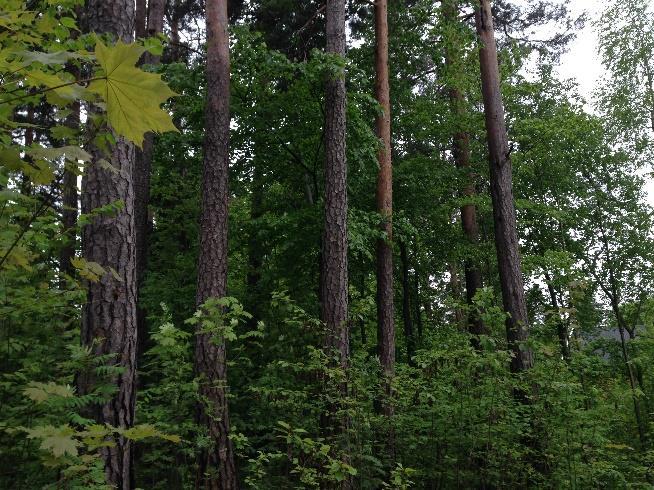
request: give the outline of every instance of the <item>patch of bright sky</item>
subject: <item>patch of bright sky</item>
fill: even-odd
[[[587,100],[587,110],[592,111],[592,93],[606,73],[602,65],[597,51],[598,47],[598,38],[593,26],[593,21],[597,19],[606,5],[604,0],[570,0],[567,5],[574,17],[586,12],[588,16],[588,20],[584,29],[579,32],[576,38],[570,45],[569,49],[561,58],[556,71],[562,79],[573,79],[577,81],[579,94]],[[654,180],[651,173],[654,169],[654,161],[649,170],[646,183],[647,199],[650,205],[654,207]],[[654,9],[654,0],[650,0],[650,5]]]

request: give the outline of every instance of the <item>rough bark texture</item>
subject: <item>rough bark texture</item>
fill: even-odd
[[[135,195],[135,216],[137,281],[139,289],[143,282],[147,263],[148,245],[148,237],[151,226],[151,221],[148,208],[149,204],[150,180],[154,141],[154,133],[145,133],[142,149],[136,148],[133,176]],[[137,1],[137,37],[151,37],[163,32],[165,0],[150,0],[147,13],[147,20],[141,35],[138,34],[139,25],[138,12],[140,5]],[[144,350],[147,336],[146,314],[139,305],[137,320],[139,343],[139,354]],[[143,64],[155,65],[159,63],[159,57],[146,52],[141,60]]]
[[[89,283],[87,303],[84,307],[81,335],[83,345],[90,346],[95,355],[115,355],[110,362],[122,368],[122,373],[111,376],[109,382],[116,385],[117,391],[105,404],[94,408],[93,415],[98,422],[124,428],[132,426],[134,421],[135,393],[134,381],[136,366],[136,273],[134,211],[134,192],[132,178],[134,159],[134,146],[119,137],[111,155],[100,155],[97,150],[91,149],[95,157],[110,158],[115,171],[110,171],[95,164],[88,168],[83,178],[82,213],[90,213],[93,209],[121,200],[125,207],[114,216],[99,216],[83,228],[82,245],[84,259],[115,270],[118,278],[109,273],[96,282]],[[89,30],[101,33],[110,33],[126,42],[132,41],[134,20],[134,2],[127,0],[104,1],[100,0],[88,0],[86,11]],[[107,482],[121,489],[131,488],[131,443],[126,439],[118,436],[113,447],[103,449]],[[80,393],[88,393],[99,383],[108,381],[94,379],[92,373],[86,372],[78,377]]]
[[[135,34],[137,38],[142,38],[146,36],[147,14],[147,0],[136,0],[135,17]]]
[[[453,154],[456,166],[465,174],[465,184],[462,190],[463,197],[470,199],[476,197],[476,192],[471,164],[470,138],[468,132],[458,126],[453,135]],[[462,228],[469,244],[474,247],[479,242],[479,232],[476,206],[470,203],[462,206],[460,211]],[[466,291],[466,300],[469,305],[473,305],[473,299],[477,291],[483,287],[481,272],[474,259],[466,258],[464,266],[464,271]],[[460,89],[450,81],[448,91],[452,113],[458,123],[465,118],[465,99]],[[478,314],[471,311],[468,316],[468,330],[474,335],[489,333]],[[450,0],[442,3],[443,17],[450,22],[458,22],[458,0]],[[447,45],[445,60],[449,70],[453,71],[457,69],[459,61],[456,46]],[[456,80],[456,73],[450,73],[450,80]],[[479,345],[477,340],[474,345]]]
[[[331,357],[332,352],[338,352],[340,366],[346,369],[349,355],[349,334],[347,318],[348,306],[347,216],[347,196],[346,131],[346,92],[344,73],[326,80],[325,133],[325,217],[323,238],[321,286],[321,318],[327,327],[326,343],[325,347]],[[345,25],[345,0],[328,0],[326,10],[327,52],[344,57],[346,48]]]
[[[388,56],[388,37],[387,0],[378,0],[375,4],[375,38],[376,42],[375,61],[376,80],[375,85],[375,96],[381,108],[381,112],[376,119],[376,131],[381,143],[378,155],[379,168],[376,194],[377,210],[381,218],[381,228],[386,238],[378,239],[376,244],[377,262],[377,313],[378,333],[377,338],[379,355],[386,395],[390,400],[391,380],[394,374],[395,360],[395,334],[393,292],[392,221],[392,177],[390,99]],[[389,416],[393,415],[393,406],[389,403],[381,403],[383,414]]]
[[[204,159],[200,232],[200,244],[198,270],[197,305],[201,305],[211,298],[218,298],[226,296],[227,280],[227,246],[229,191],[228,185],[229,163],[229,135],[230,63],[227,8],[227,0],[208,0],[206,4],[207,50],[207,63],[206,67],[207,89]],[[200,454],[196,488],[233,489],[238,488],[232,443],[229,439],[229,415],[227,395],[227,373],[226,346],[223,340],[212,338],[211,334],[197,334],[195,348],[195,370],[200,379],[200,394],[206,401],[200,404],[198,411],[199,422],[206,426],[213,447]]]
[[[533,352],[523,344],[528,338],[529,332],[528,319],[523,280],[521,272],[521,263],[516,225],[516,214],[512,186],[512,171],[503,103],[500,88],[500,77],[490,0],[480,0],[475,12],[477,32],[481,43],[480,52],[481,76],[489,154],[491,195],[493,207],[495,241],[504,309],[509,315],[506,323],[508,344],[514,355],[511,362],[511,372],[519,372],[531,368],[533,364]]]

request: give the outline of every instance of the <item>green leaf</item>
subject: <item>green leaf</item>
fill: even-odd
[[[104,77],[89,84],[89,90],[101,96],[105,102],[108,120],[115,132],[134,142],[138,147],[142,146],[144,134],[151,131],[156,132],[177,131],[169,114],[160,108],[161,104],[176,94],[162,81],[160,75],[146,72],[135,66],[146,48],[135,44],[125,44],[119,41],[114,47],[107,47],[99,39],[96,46],[96,57],[104,72]]]
[[[56,457],[60,457],[66,454],[76,457],[78,453],[77,448],[78,442],[71,437],[76,433],[68,424],[59,427],[55,427],[50,425],[36,427],[32,429],[26,429],[29,439],[33,439],[37,438],[42,440],[40,448],[51,453]]]

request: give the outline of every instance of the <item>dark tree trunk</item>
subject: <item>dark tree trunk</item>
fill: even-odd
[[[346,137],[346,94],[344,72],[327,79],[326,86],[325,128],[325,219],[322,246],[321,303],[321,318],[327,328],[326,349],[330,355],[334,352],[338,353],[341,368],[347,368],[349,354],[348,305],[347,218],[347,190]],[[345,0],[327,0],[326,12],[327,52],[344,58],[346,49],[345,24]]]
[[[148,245],[148,237],[151,226],[151,220],[149,214],[149,200],[151,167],[154,145],[154,134],[150,132],[145,134],[142,149],[136,148],[133,181],[134,181],[135,201],[136,258],[137,282],[140,292],[143,282],[147,263]],[[149,0],[147,19],[142,37],[150,37],[155,36],[163,31],[163,24],[165,0]],[[139,341],[138,350],[139,354],[143,352],[147,343],[148,335],[146,321],[146,313],[141,305],[138,305],[137,324]],[[146,52],[141,60],[143,64],[154,65],[159,63],[159,57]],[[137,14],[137,29],[140,28],[139,21]],[[137,9],[142,8],[137,1]]]
[[[225,297],[227,288],[228,220],[229,195],[228,180],[229,173],[230,89],[230,60],[228,30],[227,0],[208,0],[206,4],[207,50],[206,76],[207,80],[207,99],[205,113],[205,137],[198,273],[197,300],[198,307],[202,306],[208,299]],[[225,490],[238,488],[234,457],[233,446],[229,438],[230,425],[227,395],[227,366],[225,341],[206,333],[197,333],[195,348],[195,369],[200,381],[200,394],[204,401],[199,405],[198,414],[199,422],[206,427],[212,443],[199,457],[196,487]]]
[[[528,318],[521,267],[521,263],[516,225],[516,214],[512,186],[512,171],[503,103],[500,88],[500,77],[490,0],[480,0],[475,12],[477,32],[481,43],[480,56],[481,76],[489,153],[491,197],[492,197],[496,249],[504,309],[509,315],[506,322],[508,344],[513,354],[511,365],[512,372],[520,372],[531,368],[533,364],[533,352],[524,344],[529,335]]]
[[[137,340],[136,321],[136,272],[134,210],[134,191],[132,177],[134,158],[133,145],[118,137],[110,156],[103,155],[96,149],[91,149],[96,163],[99,158],[110,158],[115,171],[108,170],[95,163],[88,168],[83,179],[82,212],[86,214],[97,208],[121,200],[125,206],[114,216],[98,216],[82,230],[82,251],[85,259],[113,269],[118,277],[108,272],[99,281],[88,283],[88,299],[83,311],[81,337],[83,345],[91,347],[94,355],[114,354],[113,364],[122,368],[122,373],[110,376],[110,381],[118,389],[105,404],[95,407],[93,415],[98,423],[107,424],[124,429],[133,425],[134,419],[135,397],[136,344]],[[99,33],[109,33],[126,42],[133,40],[134,14],[134,1],[120,0],[109,2],[102,0],[88,0],[87,5],[87,21],[90,30]],[[120,489],[132,488],[132,454],[130,441],[121,437],[115,437],[114,446],[102,449],[105,460],[105,472],[108,483]],[[99,381],[88,371],[78,376],[80,394],[92,392]]]
[[[147,0],[136,0],[135,17],[135,32],[136,38],[143,38],[146,36],[147,16]]]
[[[394,374],[395,354],[395,335],[393,293],[392,220],[392,176],[391,143],[390,93],[389,84],[387,0],[378,0],[375,4],[375,38],[376,42],[375,59],[375,71],[376,75],[375,96],[382,110],[376,119],[376,131],[381,143],[378,155],[379,168],[376,193],[377,209],[381,219],[381,229],[385,236],[377,240],[377,313],[378,333],[377,337],[378,353],[381,363],[384,388],[388,399],[380,405],[385,416],[393,416],[393,407],[390,402],[391,380]]]
[[[415,341],[411,311],[411,296],[410,292],[411,288],[410,283],[409,262],[406,244],[401,241],[399,245],[400,249],[402,268],[403,313],[404,332],[407,346],[407,360],[409,365],[413,365],[413,357],[415,353]]]
[[[63,172],[62,193],[62,225],[65,242],[60,252],[59,260],[61,273],[63,277],[74,275],[75,269],[71,261],[75,256],[77,236],[78,198],[77,179],[77,175],[71,168],[64,168]],[[70,106],[70,115],[66,117],[64,124],[68,127],[76,131],[79,129],[80,121],[80,103],[77,101]],[[61,282],[65,284],[65,279]]]
[[[545,277],[547,286],[550,297],[552,307],[554,311],[554,317],[556,322],[557,334],[561,351],[561,354],[566,361],[568,361],[570,357],[570,350],[568,329],[561,315],[560,310],[557,293],[549,273],[545,273]]]
[[[462,191],[464,197],[471,200],[476,196],[476,192],[471,164],[470,137],[466,130],[459,127],[455,130],[453,137],[453,154],[456,166],[465,176],[465,184]],[[462,206],[460,211],[463,231],[470,247],[475,247],[479,240],[479,230],[477,220],[477,210],[475,204],[469,203]],[[473,258],[467,257],[464,264],[464,271],[466,291],[466,301],[472,308],[474,297],[477,291],[483,287],[481,272],[478,265]],[[462,91],[451,82],[448,91],[452,113],[456,124],[462,124],[466,114],[465,101]],[[469,332],[475,336],[489,333],[479,315],[471,308],[467,318]],[[453,72],[460,68],[460,56],[457,51],[457,46],[453,44],[454,40],[448,40],[446,51],[446,62],[448,69]],[[443,15],[447,22],[458,22],[458,0],[450,0],[442,3]],[[456,80],[456,73],[450,73],[449,80]],[[474,339],[474,343],[478,347],[478,339]]]

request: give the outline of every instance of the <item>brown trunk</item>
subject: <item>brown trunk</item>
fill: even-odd
[[[209,299],[225,297],[227,288],[227,245],[229,193],[228,182],[229,167],[230,95],[230,60],[228,30],[227,0],[207,0],[206,5],[207,53],[206,75],[207,81],[207,99],[205,113],[205,138],[198,273],[197,300],[198,308]],[[212,442],[210,447],[199,456],[196,487],[225,490],[238,488],[233,446],[229,438],[230,426],[227,393],[227,363],[225,342],[206,333],[197,333],[195,348],[195,369],[200,381],[200,395],[203,399],[198,408],[199,423],[205,426]]]
[[[142,149],[136,148],[133,179],[134,183],[135,199],[136,260],[137,282],[140,291],[143,282],[147,263],[148,243],[148,237],[151,226],[151,221],[148,208],[149,202],[150,180],[154,141],[154,133],[145,133]],[[163,23],[165,0],[150,0],[148,5],[147,22],[142,37],[150,37],[155,36],[163,31]],[[139,304],[137,320],[139,343],[138,350],[139,354],[143,352],[148,336],[145,312]],[[159,63],[159,57],[146,52],[141,60],[143,64],[154,65]],[[137,8],[141,8],[138,1]],[[137,28],[139,27],[137,18]]]
[[[135,32],[136,38],[142,38],[146,37],[147,15],[147,0],[136,0],[135,15]]]
[[[98,216],[82,230],[82,249],[85,260],[98,263],[107,269],[112,268],[118,277],[107,272],[99,281],[88,283],[88,299],[83,311],[81,337],[83,345],[91,347],[94,355],[116,355],[110,362],[122,368],[121,374],[110,375],[110,382],[118,388],[108,401],[94,410],[94,417],[98,423],[107,424],[124,429],[133,425],[135,401],[136,340],[136,268],[134,216],[134,191],[132,179],[134,156],[133,145],[118,137],[117,142],[110,155],[102,155],[95,149],[91,149],[96,162],[100,157],[110,159],[115,172],[94,164],[87,169],[83,179],[82,212],[86,214],[97,208],[121,200],[124,206],[115,216]],[[86,5],[89,30],[99,33],[109,33],[126,42],[133,40],[134,1],[120,0],[109,2],[101,0],[89,0]],[[132,488],[132,455],[130,441],[121,437],[115,437],[114,446],[101,449],[105,459],[105,472],[108,483],[120,489]],[[92,391],[100,381],[86,371],[78,377],[80,392],[84,394]]]
[[[332,353],[338,354],[340,364],[343,369],[347,368],[349,355],[348,306],[347,219],[347,193],[346,138],[346,94],[344,72],[329,78],[326,83],[325,131],[325,217],[323,241],[321,287],[321,318],[327,328],[326,349],[331,357]],[[326,10],[327,52],[344,58],[346,49],[345,26],[345,0],[328,0]]]
[[[394,374],[395,354],[395,335],[393,293],[392,220],[392,178],[390,96],[389,82],[387,0],[378,0],[375,4],[375,38],[376,42],[375,61],[376,82],[375,87],[375,96],[382,110],[376,117],[376,131],[381,143],[378,155],[379,168],[376,193],[377,209],[381,219],[381,229],[385,236],[377,240],[377,290],[378,352],[382,369],[384,389],[390,400],[391,380]],[[389,416],[393,415],[393,405],[387,401],[380,405],[385,415]]]
[[[401,241],[399,245],[402,265],[402,270],[403,312],[404,331],[407,347],[407,360],[409,365],[413,365],[413,357],[415,353],[415,340],[411,312],[410,285],[409,262],[406,244]]]
[[[480,0],[475,13],[477,32],[481,43],[480,50],[481,76],[489,153],[490,175],[490,184],[493,209],[496,249],[504,309],[509,315],[506,322],[508,346],[514,354],[511,363],[511,372],[519,372],[531,368],[533,364],[533,352],[524,344],[529,335],[528,318],[521,267],[521,263],[516,225],[516,214],[512,186],[512,167],[509,153],[508,138],[500,86],[500,79],[490,0]]]
[[[459,127],[455,131],[453,137],[453,154],[456,166],[465,176],[465,184],[462,190],[463,196],[470,200],[474,199],[476,192],[471,164],[470,138],[468,132]],[[477,291],[483,287],[481,271],[473,258],[466,258],[464,265],[464,271],[466,291],[466,302],[472,307],[474,303],[473,299]],[[460,211],[463,231],[470,247],[475,247],[479,240],[479,230],[477,220],[477,210],[474,204],[469,203],[462,206]],[[465,118],[466,109],[464,96],[460,89],[450,82],[448,92],[452,113],[455,118],[455,124],[460,125]],[[460,56],[457,52],[455,40],[450,39],[447,44],[446,55],[446,65],[450,71],[448,80],[457,80],[455,71],[459,68]],[[469,332],[474,335],[487,334],[488,330],[479,315],[471,308],[467,318]],[[450,0],[442,3],[443,15],[448,22],[457,22],[458,8],[458,0]],[[473,341],[478,347],[478,340]]]
[[[64,277],[74,275],[75,269],[71,261],[75,255],[77,236],[78,199],[77,178],[77,174],[69,168],[64,168],[63,172],[62,193],[62,223],[63,233],[65,237],[65,243],[60,252],[59,260],[61,272]],[[64,124],[68,127],[76,131],[79,129],[80,121],[80,103],[77,101],[70,106],[70,115],[66,117]],[[74,141],[69,144],[76,144]]]

